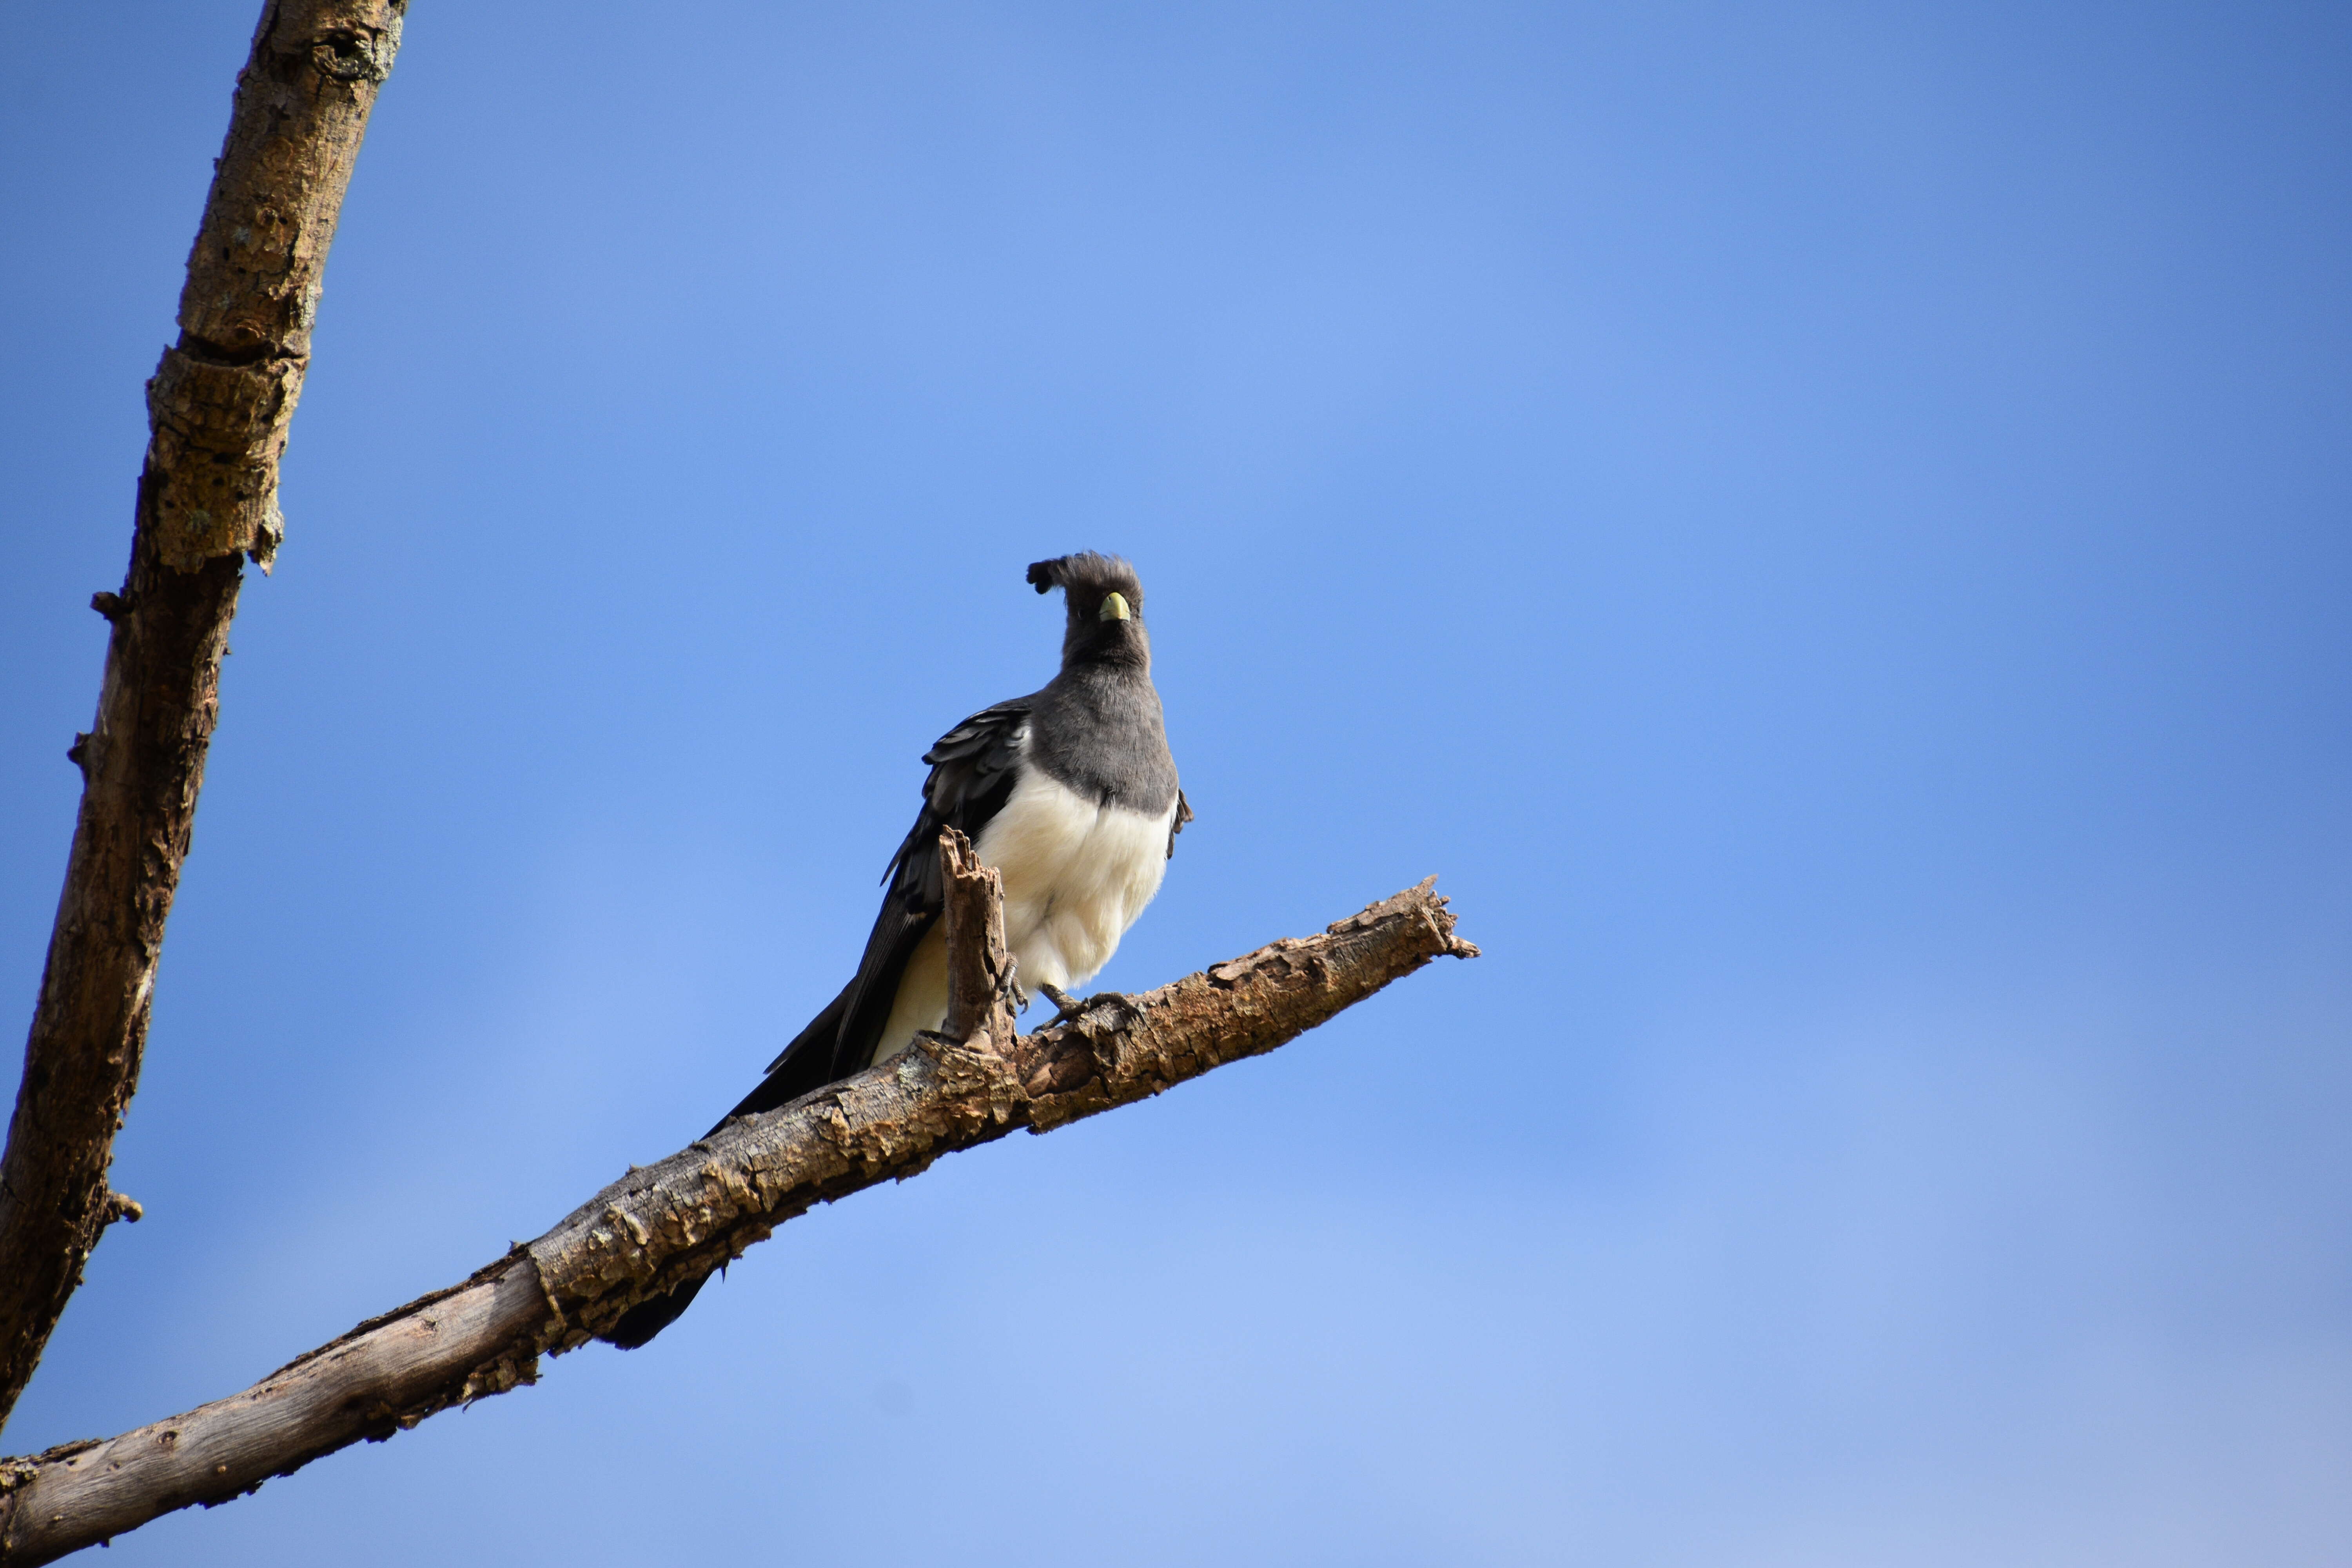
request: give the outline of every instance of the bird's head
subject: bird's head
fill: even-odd
[[[1133,567],[1123,559],[1086,552],[1031,564],[1026,578],[1042,595],[1057,586],[1065,591],[1067,615],[1063,656],[1065,668],[1085,664],[1149,668],[1150,647],[1142,616],[1143,593]]]

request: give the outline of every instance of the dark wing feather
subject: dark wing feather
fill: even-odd
[[[931,766],[921,812],[884,874],[887,890],[856,974],[772,1062],[762,1082],[723,1119],[773,1110],[866,1066],[894,1004],[900,979],[915,946],[940,915],[943,891],[936,846],[940,827],[952,825],[975,839],[1010,795],[1031,710],[1025,698],[976,713],[942,737],[922,759]],[[708,1276],[633,1306],[604,1337],[625,1350],[644,1345],[685,1310],[707,1281]]]
[[[1172,860],[1176,837],[1181,833],[1186,824],[1195,819],[1195,816],[1180,786],[1177,795],[1177,808],[1171,822],[1166,858]]]
[[[944,900],[936,844],[942,826],[954,826],[976,840],[1010,795],[1030,713],[1026,699],[994,706],[970,717],[940,739],[922,759],[930,768],[919,816],[883,874],[887,889],[856,974],[839,995],[785,1049],[769,1069],[769,1078],[735,1113],[772,1108],[866,1066],[889,1015],[907,961],[939,915]]]

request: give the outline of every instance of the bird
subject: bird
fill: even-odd
[[[814,1090],[893,1058],[944,1022],[949,995],[938,844],[942,828],[959,828],[1003,879],[1005,942],[1017,990],[1043,993],[1067,1018],[1084,1007],[1067,994],[1098,973],[1160,886],[1183,826],[1194,818],[1166,740],[1161,704],[1153,683],[1142,586],[1132,564],[1120,558],[1086,551],[1030,564],[1025,578],[1041,596],[1060,588],[1066,609],[1059,672],[1040,690],[981,710],[941,735],[921,759],[929,767],[919,812],[882,877],[887,890],[855,974],[771,1063],[762,1080],[718,1123],[782,1107]],[[681,1315],[709,1276],[634,1305],[602,1337],[622,1349],[640,1348]]]

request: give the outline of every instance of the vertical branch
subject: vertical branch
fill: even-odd
[[[152,436],[139,483],[130,569],[122,591],[92,599],[112,626],[95,724],[68,752],[83,772],[84,791],[0,1172],[0,1424],[21,1394],[106,1223],[137,1215],[136,1205],[107,1189],[112,1142],[136,1087],[165,922],[186,854],[209,742],[217,720],[220,667],[247,555],[266,568],[284,531],[277,499],[279,461],[306,369],[324,265],[369,113],[396,52],[406,0],[268,0],[243,71],[179,308],[180,334],[147,386]]]
[[[943,921],[949,968],[949,1005],[941,1035],[959,1044],[985,1033],[1004,1047],[1015,1037],[1014,1016],[1007,997],[1013,977],[1005,941],[1002,873],[982,863],[972,844],[961,831],[947,826],[939,837],[944,895]]]

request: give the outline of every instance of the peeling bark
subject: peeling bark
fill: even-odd
[[[463,1282],[367,1322],[234,1396],[110,1439],[68,1444],[30,1458],[0,1460],[0,1568],[43,1563],[192,1503],[218,1504],[361,1438],[380,1440],[443,1409],[536,1381],[541,1355],[575,1350],[643,1299],[708,1273],[817,1204],[920,1172],[942,1154],[992,1142],[1021,1127],[1037,1132],[1143,1099],[1231,1061],[1268,1052],[1440,955],[1475,956],[1429,879],[1306,939],[1286,939],[1137,997],[1100,996],[1074,1020],[1017,1037],[1006,1002],[1000,881],[958,837],[941,847],[948,873],[952,1019],[973,1025],[969,1037],[924,1037],[899,1057],[767,1114],[737,1120],[658,1164],[630,1171],[534,1242],[520,1245]]]
[[[138,1205],[107,1189],[112,1140],[136,1088],[164,925],[186,852],[218,703],[219,672],[247,555],[266,567],[284,531],[277,502],[278,465],[306,367],[325,258],[371,107],[395,54],[406,0],[270,0],[257,29],[180,301],[180,335],[147,387],[152,437],[139,484],[131,564],[123,589],[91,601],[112,626],[94,729],[69,748],[85,786],[0,1174],[0,1426],[22,1392],[107,1223],[137,1216]]]

